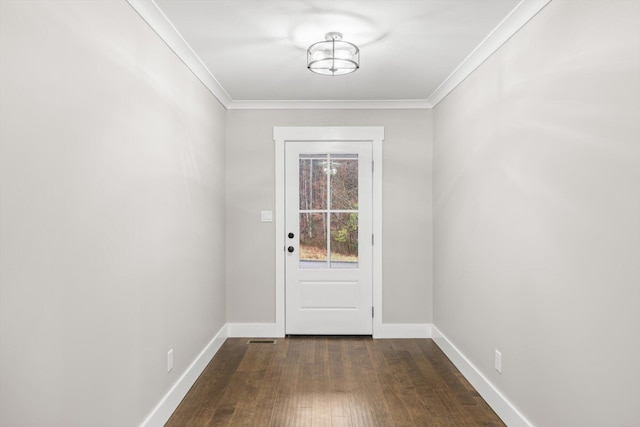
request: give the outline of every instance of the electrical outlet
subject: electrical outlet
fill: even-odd
[[[173,364],[174,360],[173,355],[173,349],[170,349],[167,354],[167,372],[170,372],[173,368]]]
[[[495,367],[496,371],[501,374],[502,372],[502,355],[500,351],[496,350],[495,351],[495,360],[494,358]]]

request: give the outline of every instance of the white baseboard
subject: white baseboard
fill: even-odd
[[[284,336],[279,332],[276,323],[227,323],[227,327],[228,337],[243,338],[279,338]]]
[[[432,333],[434,341],[464,376],[485,400],[508,427],[531,427],[533,426],[503,394],[474,366],[472,362],[468,359],[434,326],[432,326]]]
[[[142,423],[139,427],[163,427],[189,390],[225,341],[227,337],[227,327],[225,324],[216,335],[201,352],[178,380],[156,406]]]
[[[432,334],[431,328],[432,324],[382,324],[380,330],[374,332],[374,338],[378,339],[405,338],[431,338]],[[227,330],[228,337],[245,338],[278,338],[283,336],[278,330],[276,323],[227,323]]]
[[[382,324],[381,326],[379,331],[375,331],[374,338],[379,339],[422,338],[432,338],[432,324]]]

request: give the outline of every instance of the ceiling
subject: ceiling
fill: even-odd
[[[281,102],[396,102],[428,107],[435,103],[429,100],[475,50],[491,37],[510,14],[524,3],[542,3],[537,0],[386,0],[156,0],[128,0],[131,4],[180,56],[168,37],[192,59],[183,61],[209,76],[200,79],[218,85],[214,94],[227,106],[232,105]],[[354,74],[333,77],[314,74],[306,69],[306,49],[312,43],[323,40],[325,33],[332,31],[343,32],[344,39],[360,46],[361,66]],[[151,2],[173,29],[174,35],[162,36],[170,30],[157,30],[159,19],[148,19]],[[530,17],[521,19],[515,31]]]

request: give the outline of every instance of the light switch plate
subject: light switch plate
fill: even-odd
[[[273,220],[273,215],[272,211],[261,211],[261,222],[272,222]]]

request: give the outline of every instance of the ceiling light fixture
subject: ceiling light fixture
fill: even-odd
[[[314,73],[331,76],[348,74],[356,71],[359,67],[360,58],[359,49],[355,44],[348,42],[342,40],[342,34],[338,32],[330,32],[325,35],[325,41],[318,42],[311,45],[307,51],[307,68]]]

